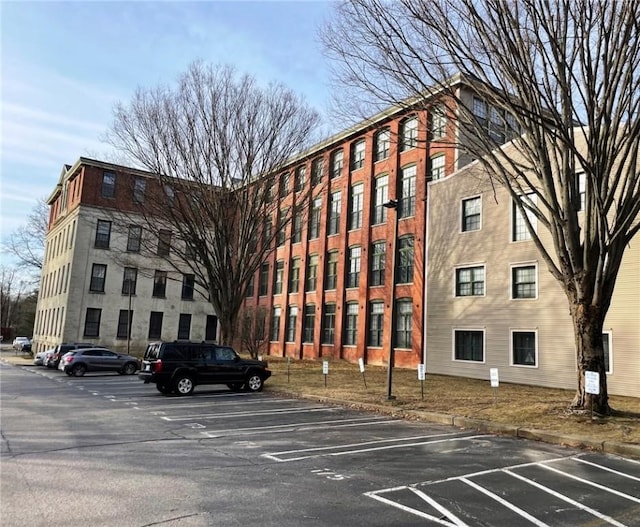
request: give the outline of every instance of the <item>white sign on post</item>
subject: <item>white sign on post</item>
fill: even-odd
[[[418,380],[423,381],[425,380],[425,372],[426,374],[425,368],[425,364],[421,364],[418,364]]]
[[[491,387],[496,389],[499,385],[499,379],[498,368],[490,368],[490,377]]]
[[[323,374],[326,375],[329,373],[329,362],[327,361],[323,361]]]
[[[358,363],[359,361],[359,364],[360,372],[363,373],[365,372],[365,367],[364,363],[363,358],[359,358]]]
[[[585,371],[585,392],[591,394],[597,395],[600,393],[599,374],[598,372],[589,371]]]

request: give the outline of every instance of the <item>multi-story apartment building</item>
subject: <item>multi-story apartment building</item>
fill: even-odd
[[[455,122],[441,101],[443,93],[433,92],[432,103],[417,111],[407,108],[391,109],[328,139],[298,156],[283,171],[277,196],[284,206],[295,206],[295,196],[300,187],[311,183],[320,189],[306,211],[295,217],[250,286],[246,306],[263,306],[269,314],[268,353],[296,357],[332,357],[353,360],[362,357],[374,365],[386,362],[394,333],[397,365],[410,366],[420,361],[422,354],[424,307],[422,299],[423,284],[426,180],[441,178],[469,161],[454,144],[459,140]],[[131,236],[146,236],[130,217],[136,209],[136,189],[144,188],[143,181],[153,179],[149,173],[82,158],[72,167],[66,166],[50,199],[51,215],[34,338],[36,349],[71,340],[89,341],[118,348],[143,345],[148,339],[216,338],[216,320],[208,301],[182,298],[190,275],[168,271],[160,255],[156,260],[131,250]],[[458,90],[468,90],[457,78]],[[158,250],[167,243],[157,239]]]
[[[81,157],[73,166],[65,165],[55,189],[48,199],[50,215],[34,330],[34,350],[42,350],[62,342],[85,342],[109,346],[120,351],[143,349],[149,340],[202,339],[216,340],[218,331],[217,319],[208,301],[198,293],[193,275],[168,264],[164,256],[174,241],[163,239],[152,240],[136,219],[135,209],[145,198],[145,193],[152,191],[155,177],[145,172]]]
[[[427,260],[425,298],[426,311],[425,356],[427,372],[433,373],[489,379],[490,368],[498,368],[500,381],[572,389],[577,386],[577,368],[573,327],[567,297],[539,254],[523,219],[506,190],[498,185],[493,185],[478,164],[472,164],[442,180],[428,183]],[[640,397],[640,240],[637,236],[626,250],[604,327],[603,337],[609,394]],[[542,226],[537,231],[546,246],[551,246],[550,234]]]

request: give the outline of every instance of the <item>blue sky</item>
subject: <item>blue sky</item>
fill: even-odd
[[[136,88],[170,84],[195,60],[234,64],[240,72],[252,74],[261,82],[278,81],[304,96],[310,104],[323,114],[327,113],[330,96],[328,67],[318,37],[318,27],[331,13],[331,3],[299,0],[286,2],[264,1],[167,2],[161,1],[92,2],[0,1],[1,99],[0,232],[3,240],[26,220],[37,199],[51,194],[65,163],[73,164],[80,156],[105,158],[111,149],[100,141],[110,124],[113,106],[118,101],[129,101]]]

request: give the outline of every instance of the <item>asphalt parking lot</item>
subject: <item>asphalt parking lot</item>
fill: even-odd
[[[203,451],[216,455],[209,460],[190,460],[194,477],[201,477],[208,469],[207,481],[211,482],[215,471],[230,468],[221,478],[233,489],[240,485],[254,495],[255,504],[269,509],[261,525],[409,525],[482,526],[495,525],[640,526],[640,463],[629,459],[509,438],[503,438],[441,425],[409,421],[301,400],[278,397],[266,391],[258,394],[233,393],[226,390],[199,386],[192,397],[161,396],[152,385],[145,385],[136,378],[105,374],[73,378],[56,371],[32,366],[19,368],[21,376],[64,394],[65,402],[91,408],[92,415],[107,411],[115,412],[124,434],[172,437],[180,441],[194,442]],[[197,507],[203,513],[221,509],[225,497],[212,495]],[[20,452],[20,443],[3,426],[3,458],[6,454],[4,439],[12,439],[12,453]],[[229,516],[245,522],[251,516],[243,508],[228,511]],[[13,385],[2,383],[3,406]],[[32,452],[35,445],[24,442],[24,453]],[[248,473],[260,474],[260,480],[246,479]],[[206,525],[222,525],[230,523],[203,520]],[[2,371],[16,367],[1,365]]]

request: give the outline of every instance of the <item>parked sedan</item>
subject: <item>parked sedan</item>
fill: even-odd
[[[69,375],[82,376],[88,371],[100,372],[105,371],[114,371],[120,374],[133,375],[138,369],[138,360],[136,357],[124,354],[119,354],[104,348],[91,348],[87,349],[79,349],[70,351],[65,354],[60,361],[58,368]]]
[[[54,348],[47,350],[43,350],[36,353],[35,358],[34,356],[33,364],[39,366],[44,366],[45,364],[44,363],[45,357],[47,353],[53,353],[55,349],[56,348]]]
[[[15,338],[13,342],[13,346],[14,350],[18,351],[22,351],[23,347],[26,345],[31,345],[31,340],[27,337],[26,337],[19,336]]]

